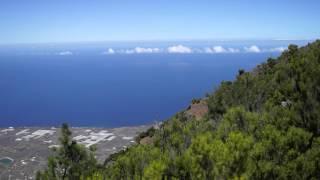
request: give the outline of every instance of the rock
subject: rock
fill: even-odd
[[[139,143],[145,145],[152,144],[153,142],[153,138],[148,136],[147,136],[143,138],[142,138]]]
[[[185,111],[185,113],[187,116],[191,116],[197,118],[195,119],[199,120],[203,117],[208,113],[208,106],[206,101],[204,100],[200,100],[200,102],[191,104],[189,109]]]

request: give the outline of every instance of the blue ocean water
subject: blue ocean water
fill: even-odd
[[[213,54],[199,53],[180,54],[160,53],[138,54],[122,54],[102,55],[96,48],[86,51],[82,49],[72,55],[60,56],[56,54],[45,53],[29,50],[23,51],[20,46],[20,51],[4,48],[0,52],[0,127],[17,126],[58,126],[65,121],[72,126],[93,126],[114,127],[147,124],[166,119],[187,107],[193,98],[202,97],[208,92],[212,92],[222,80],[233,80],[240,68],[250,70],[271,56],[276,57],[281,52],[241,53],[217,53]],[[15,54],[11,52],[20,52]]]

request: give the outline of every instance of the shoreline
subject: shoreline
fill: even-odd
[[[52,153],[51,148],[59,145],[58,140],[60,136],[60,128],[52,127],[6,127],[4,128],[0,127],[0,159],[7,157],[13,159],[13,161],[7,165],[0,163],[0,179],[7,179],[9,176],[14,179],[34,178],[35,172],[46,167],[46,165],[48,156]],[[72,134],[72,138],[80,144],[82,144],[87,148],[93,145],[97,147],[95,154],[97,156],[97,160],[101,163],[110,155],[135,144],[135,136],[151,127],[153,125],[141,125],[139,126],[108,128],[100,127],[70,127]]]
[[[68,124],[70,128],[91,128],[100,129],[98,128],[107,129],[124,128],[128,128],[144,126],[151,126],[149,127],[159,124],[166,120],[162,120],[160,121],[154,121],[150,123],[140,124],[133,125],[113,126],[102,126],[104,125],[98,126],[72,126],[68,123],[66,121],[66,124]],[[61,124],[57,126],[56,125],[50,126],[52,125],[39,126],[35,125],[27,126],[29,125],[16,126],[12,125],[2,126],[0,124],[0,130],[3,129],[10,128],[10,127],[18,129],[23,128],[57,128],[57,129],[61,127],[62,124]],[[183,110],[185,109],[184,107]]]
[[[132,125],[118,126],[68,126],[71,128],[89,128],[100,129],[98,128],[104,129],[108,129],[125,128],[137,127],[144,126],[150,126],[150,127],[156,124],[157,123],[151,123],[149,124]],[[61,125],[59,126],[0,126],[0,130],[3,129],[11,128],[11,127],[16,129],[27,128],[55,128],[57,129],[61,127]],[[163,121],[158,121],[161,122]]]

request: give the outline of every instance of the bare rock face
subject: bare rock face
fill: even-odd
[[[148,145],[153,143],[153,138],[148,136],[147,136],[143,138],[142,138],[139,143],[144,145]]]
[[[203,117],[208,113],[208,106],[206,100],[203,100],[203,99],[198,102],[192,103],[189,108],[189,109],[185,111],[185,114],[190,117],[193,117],[197,120],[199,120]]]

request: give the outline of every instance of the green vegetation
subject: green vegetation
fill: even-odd
[[[66,180],[75,177],[87,178],[87,174],[95,175],[100,179],[236,179],[320,179],[320,40],[301,48],[292,45],[277,59],[269,59],[251,72],[240,70],[236,80],[232,82],[228,81],[222,82],[220,87],[206,99],[209,107],[209,113],[200,120],[196,120],[186,116],[184,112],[180,112],[169,120],[165,121],[158,129],[153,129],[141,135],[138,140],[147,137],[152,138],[152,143],[135,145],[110,157],[100,169],[96,169],[91,155],[81,154],[85,150],[79,150],[76,144],[75,156],[85,156],[81,162],[74,165],[74,159],[70,158],[70,154],[66,154],[65,146],[72,148],[73,144],[66,140],[62,140],[63,148],[58,150],[59,154],[49,160],[48,170],[38,178],[47,177],[54,169],[61,168],[59,171],[68,169]],[[81,168],[81,174],[71,175]],[[59,177],[56,174],[49,177]]]
[[[76,179],[94,177],[95,173],[98,172],[98,168],[96,159],[94,157],[93,151],[95,150],[94,147],[91,147],[89,152],[82,146],[71,140],[71,132],[66,124],[63,124],[61,130],[62,135],[59,140],[62,147],[55,148],[53,156],[49,157],[48,162],[48,167],[44,172],[37,172],[36,179],[44,179],[48,180],[57,179],[67,179],[71,180]]]
[[[192,99],[191,103],[194,104],[200,103],[201,99]]]

